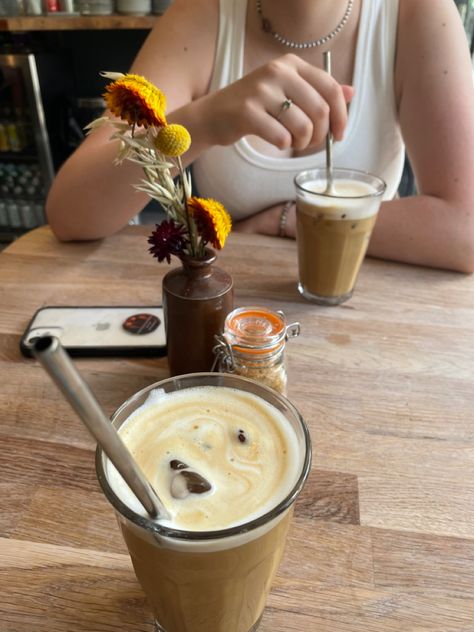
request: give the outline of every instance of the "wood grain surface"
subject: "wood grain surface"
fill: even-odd
[[[297,505],[286,552],[264,615],[260,632],[474,632],[474,386],[474,277],[374,260],[365,261],[353,299],[341,306],[324,308],[308,304],[297,294],[295,242],[233,233],[218,261],[235,278],[236,306],[257,304],[283,310],[289,321],[301,321],[302,334],[288,343],[289,396],[308,422],[313,440],[313,471]],[[147,305],[161,302],[161,279],[169,266],[156,263],[147,252],[148,227],[130,227],[108,240],[79,244],[59,244],[46,226],[21,237],[0,255],[0,632],[153,632],[152,616],[134,574],[111,509],[99,490],[94,474],[94,442],[38,363],[20,356],[19,339],[33,312],[43,305]],[[166,358],[158,359],[80,359],[76,364],[108,414],[137,390],[168,375]]]

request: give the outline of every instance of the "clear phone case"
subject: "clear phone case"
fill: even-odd
[[[85,307],[63,306],[42,307],[35,313],[20,341],[20,349],[24,356],[31,357],[31,344],[38,337],[49,335],[56,336],[72,356],[166,356],[166,338],[162,306],[95,306]]]

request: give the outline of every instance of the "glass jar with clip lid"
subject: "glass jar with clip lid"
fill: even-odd
[[[217,343],[213,350],[216,356],[215,364],[220,372],[234,373],[262,383],[285,395],[287,387],[287,375],[285,353],[286,340],[300,335],[300,324],[296,322],[287,325],[285,316],[282,311],[275,311],[262,307],[251,306],[234,309],[226,318],[223,333],[217,337]]]

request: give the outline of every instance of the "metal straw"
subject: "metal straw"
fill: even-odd
[[[107,417],[92,393],[89,387],[80,375],[58,339],[53,336],[44,336],[39,338],[33,343],[32,350],[33,354],[50,376],[101,447],[150,516],[154,518],[170,518],[169,514],[151,485],[147,480],[115,428]]]
[[[333,138],[330,128],[326,137],[326,179],[327,181],[326,186],[325,193],[330,195],[334,194],[333,176],[332,165],[332,154]],[[323,54],[324,64],[324,70],[331,76],[332,72],[331,65],[331,52],[326,50]]]

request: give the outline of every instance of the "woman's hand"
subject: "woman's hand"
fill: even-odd
[[[322,144],[330,128],[336,141],[342,138],[347,122],[347,104],[353,98],[352,86],[341,85],[323,70],[309,64],[293,54],[286,54],[258,68],[233,84],[200,99],[200,123],[204,128],[210,145],[230,145],[247,135],[256,135],[281,149],[293,148],[299,150]],[[291,106],[283,109],[282,104],[291,99]]]
[[[254,233],[291,238],[295,238],[296,234],[296,211],[295,203],[288,204],[286,201],[270,207],[248,218],[235,223],[233,227],[235,231],[249,233]]]

